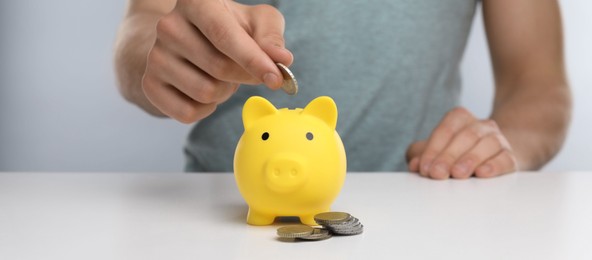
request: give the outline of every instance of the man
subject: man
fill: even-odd
[[[539,169],[558,152],[563,142],[570,119],[571,100],[564,69],[561,21],[557,0],[483,0],[482,8],[495,76],[495,97],[493,111],[489,119],[479,120],[464,108],[456,107],[460,90],[459,65],[477,2],[464,0],[436,1],[294,1],[285,0],[267,1],[275,5],[253,5],[262,1],[196,0],[130,0],[127,14],[121,26],[116,45],[116,66],[121,94],[128,100],[153,115],[171,117],[185,123],[198,122],[190,136],[186,150],[188,171],[231,171],[234,147],[242,131],[240,112],[245,100],[251,95],[263,95],[279,107],[301,107],[316,96],[328,95],[334,98],[340,110],[338,129],[346,147],[349,171],[400,171],[406,169],[434,179],[481,177],[491,177],[514,171]],[[281,75],[274,62],[292,65],[292,69],[302,89],[296,98],[274,91],[281,86]],[[263,84],[268,87],[240,86]]]

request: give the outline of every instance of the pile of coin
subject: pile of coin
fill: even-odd
[[[323,227],[312,227],[304,225],[295,225],[280,227],[277,231],[278,236],[285,238],[290,238],[302,240],[324,240],[330,238],[334,235],[341,235],[345,236],[362,234],[363,230],[363,226],[358,219],[345,212],[324,212],[326,213],[321,213],[314,216],[315,221]]]
[[[287,93],[289,95],[293,95],[297,94],[298,90],[298,85],[295,77],[292,72],[288,69],[288,67],[280,63],[276,63],[283,77],[283,83],[281,87],[283,91]]]
[[[315,228],[305,225],[289,225],[291,226],[280,227],[277,231],[278,236],[285,238],[291,238],[305,240],[323,240],[332,237],[331,233],[327,229],[321,228]]]
[[[363,233],[363,226],[361,222],[356,218],[347,213],[343,212],[324,212],[326,213],[321,213],[314,216],[315,221],[330,231],[334,234],[339,235],[355,235]]]

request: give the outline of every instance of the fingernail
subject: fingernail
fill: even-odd
[[[430,174],[430,169],[432,166],[432,160],[426,160],[427,162],[422,163],[419,172],[424,176],[429,176]],[[420,160],[423,161],[425,160]]]
[[[266,85],[275,89],[279,86],[281,85],[281,83],[276,75],[272,73],[266,73],[263,77],[263,81],[265,84]]]

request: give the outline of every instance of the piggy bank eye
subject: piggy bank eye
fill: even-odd
[[[311,132],[307,132],[306,137],[308,140],[313,140],[314,137],[312,133]]]
[[[268,132],[264,132],[261,137],[263,141],[264,140],[267,140],[269,137],[269,133]]]

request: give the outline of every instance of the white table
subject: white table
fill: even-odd
[[[364,234],[348,237],[334,237],[325,241],[290,243],[277,240],[276,229],[286,223],[263,227],[248,226],[245,222],[247,208],[236,187],[232,174],[54,173],[0,173],[0,260],[37,259],[315,259],[592,259],[592,173],[570,172],[566,173],[519,173],[491,179],[479,179],[436,181],[405,173],[349,173],[344,187],[332,210],[350,212],[361,220],[365,227]]]

